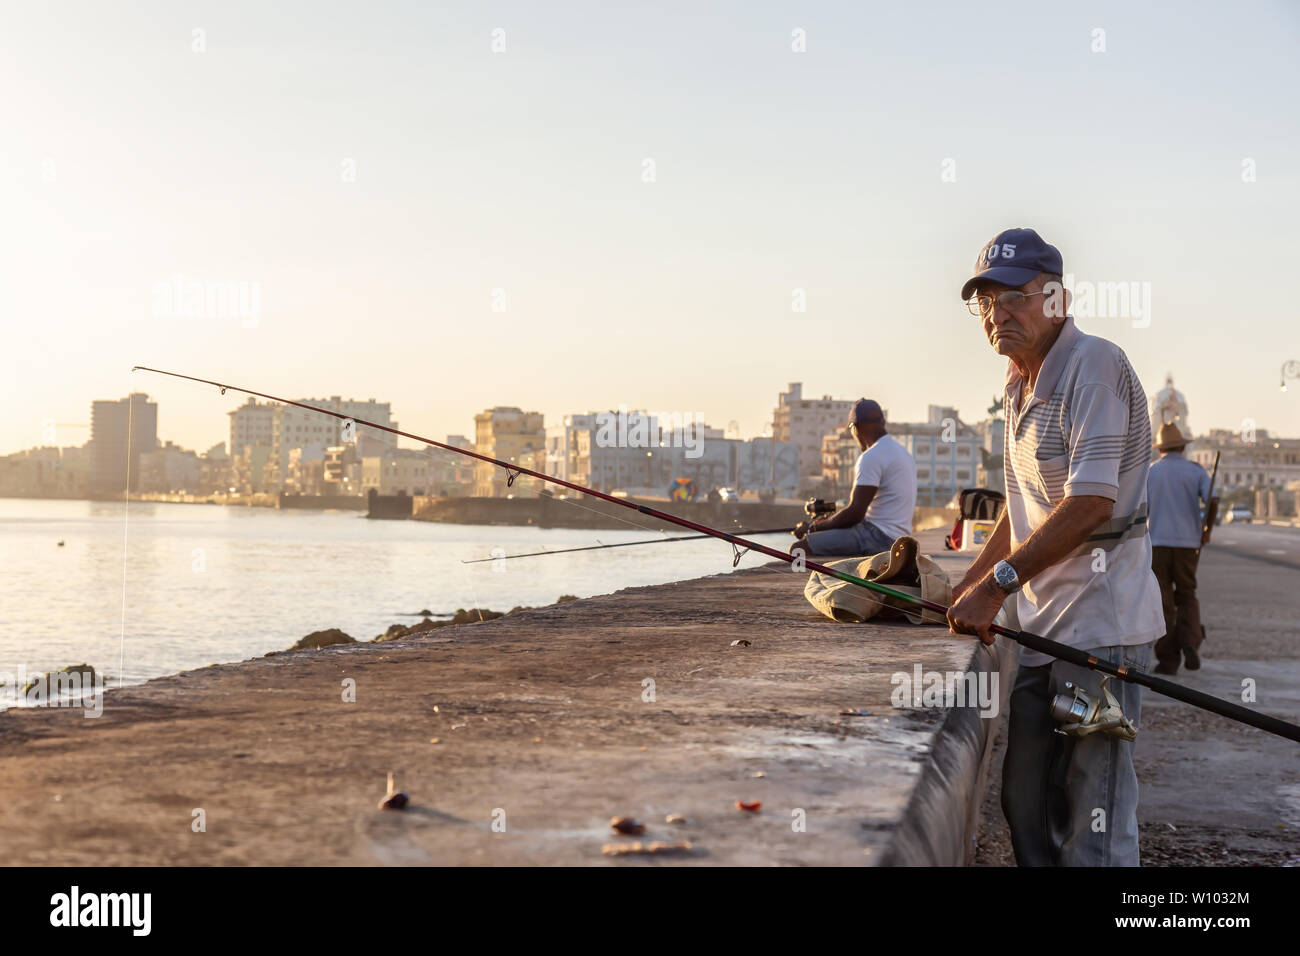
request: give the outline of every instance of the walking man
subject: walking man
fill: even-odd
[[[1150,532],[1153,548],[1153,569],[1160,588],[1165,626],[1164,636],[1155,644],[1156,674],[1176,674],[1181,660],[1190,671],[1200,668],[1199,650],[1203,636],[1196,590],[1196,575],[1200,547],[1209,540],[1209,529],[1202,526],[1200,501],[1210,508],[1211,478],[1202,466],[1184,457],[1187,440],[1173,422],[1161,426],[1157,448],[1162,455],[1150,467],[1147,480],[1150,503]]]
[[[978,557],[955,590],[948,621],[953,632],[978,635],[987,645],[995,641],[988,629],[1006,602],[1006,623],[1086,651],[1115,665],[1147,669],[1154,642],[1164,631],[1158,586],[1150,568],[1146,473],[1151,440],[1145,393],[1123,350],[1108,340],[1081,332],[1068,314],[1070,295],[1062,286],[1062,255],[1030,228],[1004,230],[983,248],[961,293],[995,351],[1008,359],[1005,387],[1006,508]],[[1102,732],[1080,737],[1060,735],[1048,709],[1055,694],[1069,694],[1067,682],[1097,697],[1101,674],[1023,648],[1011,699],[1002,798],[1018,865],[1138,866],[1137,787],[1130,742]],[[1130,721],[1139,724],[1141,686],[1117,681],[1109,686]]]
[[[910,534],[917,495],[915,463],[910,453],[887,433],[884,410],[874,401],[862,398],[850,410],[849,424],[862,452],[856,463],[855,482],[849,504],[831,516],[797,524],[793,532],[798,539],[791,548],[803,550],[805,554],[849,556],[878,554],[890,550],[896,538]]]

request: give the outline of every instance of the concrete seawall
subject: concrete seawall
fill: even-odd
[[[1018,648],[1001,640],[990,648],[977,648],[967,671],[998,680],[989,686],[996,688],[997,718],[989,719],[975,706],[950,707],[935,737],[935,744],[894,837],[881,860],[881,865],[932,865],[955,866],[974,862],[981,804],[988,785],[988,776],[996,733],[1005,717],[1018,662]]]
[[[419,520],[466,524],[499,524],[608,529],[625,529],[629,527],[627,509],[592,496],[563,497],[548,495],[507,498],[483,497],[438,497],[417,496],[414,501],[414,517]],[[765,504],[748,500],[735,503],[628,498],[631,502],[645,505],[688,520],[725,528],[760,528],[793,526],[805,517],[800,503]],[[637,524],[646,527],[656,527],[649,517],[637,515]],[[656,530],[681,531],[680,527],[664,521]]]
[[[893,624],[838,625],[819,615],[801,596],[805,578],[775,565],[596,597],[433,632],[430,638],[303,651],[198,670],[109,693],[97,720],[74,710],[10,710],[0,715],[0,839],[9,863],[226,864],[517,864],[638,865],[652,858],[604,856],[612,816],[631,815],[647,825],[642,840],[691,841],[687,855],[652,859],[679,864],[959,864],[969,857],[989,746],[1001,716],[980,718],[973,707],[894,705],[900,680],[920,672],[997,672],[1004,697],[1007,664],[941,628]],[[389,771],[412,800],[403,813],[375,809]],[[956,575],[969,557],[935,552],[937,533],[923,543]],[[736,808],[737,801],[762,803],[755,813]]]
[[[403,514],[418,520],[466,524],[497,524],[584,528],[627,529],[627,509],[591,496],[569,498],[543,495],[511,498],[414,496],[412,513]],[[701,501],[687,502],[645,498],[628,498],[633,501],[679,517],[727,530],[790,527],[805,519],[802,503],[787,502],[766,504],[747,499],[735,503]],[[937,527],[950,529],[957,515],[956,509],[937,507],[920,507],[914,510],[914,527],[922,530]],[[656,530],[681,531],[680,526],[663,522]],[[644,527],[654,527],[649,518],[640,515],[637,522]]]
[[[132,493],[131,501],[247,506],[303,510],[333,510],[366,511],[369,518],[404,519],[475,525],[503,525],[624,530],[629,527],[626,509],[590,496],[570,498],[548,495],[506,498],[488,497],[439,497],[419,495],[304,495],[265,493],[244,495],[165,493]],[[682,502],[646,498],[630,500],[689,520],[729,530],[789,527],[805,519],[802,503],[763,503],[747,499],[736,503]],[[955,508],[925,506],[914,509],[913,525],[917,530],[950,529],[958,513]],[[657,526],[643,515],[637,519],[638,527],[671,532],[681,532],[680,526],[665,522]]]

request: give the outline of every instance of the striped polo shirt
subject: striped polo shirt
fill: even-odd
[[[1113,517],[1072,553],[1025,584],[1015,597],[1020,628],[1082,650],[1103,646],[1144,644],[1162,636],[1165,630],[1159,588],[1151,568],[1151,546],[1147,522],[1147,476],[1151,439],[1144,391],[1124,352],[1111,341],[1079,331],[1068,316],[1041,369],[1032,393],[1022,396],[1025,382],[1013,363],[1008,363],[1004,406],[1007,420],[1004,454],[1008,516],[1013,549],[1023,543],[1065,497],[1098,496],[1114,500]],[[1024,649],[1021,662],[1028,667],[1049,663],[1053,658]]]

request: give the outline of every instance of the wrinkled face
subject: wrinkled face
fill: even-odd
[[[1064,293],[1056,290],[1055,294],[1032,295],[1043,291],[1048,281],[1044,276],[1039,276],[1017,290],[1030,295],[1011,310],[995,302],[992,311],[980,317],[985,335],[997,353],[1007,357],[1024,356],[1043,353],[1065,317],[1065,310],[1060,307],[1060,298]],[[996,297],[1001,293],[1014,288],[991,281],[978,285],[977,294]]]

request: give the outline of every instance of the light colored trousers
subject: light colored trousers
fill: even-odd
[[[1138,785],[1133,765],[1133,743],[1101,732],[1081,738],[1059,734],[1048,709],[1054,695],[1072,693],[1064,688],[1068,681],[1097,697],[1102,674],[1058,659],[1046,665],[1019,668],[1010,701],[1008,741],[1002,780],[1002,808],[1009,824],[1017,863],[1021,866],[1139,866],[1137,811]],[[1092,648],[1088,652],[1112,663],[1148,670],[1155,642],[1139,645]],[[1142,686],[1112,679],[1108,687],[1132,723],[1139,725]]]

